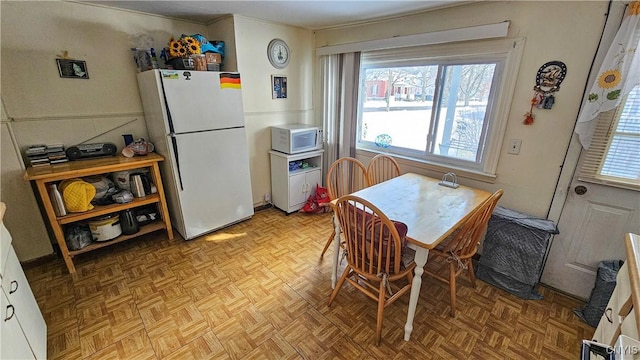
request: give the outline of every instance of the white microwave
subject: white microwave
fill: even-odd
[[[273,150],[289,154],[293,154],[321,149],[323,144],[322,133],[322,129],[318,127],[302,124],[294,124],[288,125],[271,126],[271,132],[272,148]]]

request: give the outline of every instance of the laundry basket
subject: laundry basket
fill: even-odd
[[[524,299],[542,299],[543,297],[535,290],[535,286],[539,281],[548,244],[551,235],[560,233],[553,221],[534,217],[530,215],[502,207],[497,206],[489,220],[486,237],[485,237],[476,275],[480,279]]]

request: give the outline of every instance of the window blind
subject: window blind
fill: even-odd
[[[598,118],[591,145],[586,154],[580,169],[579,180],[636,190],[640,190],[640,87],[636,87],[616,109],[601,113]]]

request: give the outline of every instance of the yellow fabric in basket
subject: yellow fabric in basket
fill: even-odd
[[[89,183],[77,178],[63,181],[60,185],[61,190],[66,209],[70,212],[84,212],[93,209],[91,202],[96,193],[95,187]]]

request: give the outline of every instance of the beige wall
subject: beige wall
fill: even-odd
[[[497,181],[493,184],[462,179],[462,183],[490,190],[502,188],[506,191],[499,204],[538,216],[545,217],[549,209],[576,118],[592,59],[596,50],[604,22],[607,5],[606,1],[578,1],[560,2],[511,1],[478,3],[363,25],[325,30],[316,32],[316,46],[341,44],[450,29],[501,22],[507,20],[511,21],[508,37],[513,38],[525,37],[526,43],[520,67],[497,171]],[[533,126],[522,125],[523,115],[529,108],[537,71],[544,63],[557,59],[567,64],[567,75],[557,96],[552,110],[534,110],[536,118]],[[510,139],[523,139],[520,155],[507,155],[507,145]],[[431,172],[424,168],[403,163],[403,169],[438,176],[442,174]],[[368,158],[363,156],[363,161],[368,162]]]
[[[129,35],[147,32],[155,38],[155,47],[162,47],[170,35],[185,32],[203,32],[204,26],[99,7],[66,2],[18,2],[2,1],[0,5],[1,25],[1,93],[8,119],[3,119],[2,170],[2,200],[7,202],[9,211],[7,215],[19,260],[24,261],[50,254],[52,249],[29,185],[22,180],[21,161],[19,153],[4,151],[13,147],[23,150],[29,144],[42,143],[49,144],[60,143],[70,146],[84,141],[97,142],[113,142],[121,148],[123,144],[121,134],[130,133],[137,137],[146,137],[147,133],[135,77],[136,69],[130,53]],[[89,80],[59,78],[55,58],[66,50],[70,57],[86,61]],[[5,137],[7,128],[12,130],[13,138]]]
[[[130,133],[137,137],[146,137],[147,133],[135,75],[137,71],[129,49],[131,35],[148,34],[153,36],[155,48],[164,48],[170,36],[178,36],[183,33],[202,33],[206,30],[205,26],[154,16],[147,16],[136,13],[68,2],[3,2],[1,4],[2,49],[1,58],[1,81],[2,97],[13,126],[20,149],[32,143],[62,143],[67,146],[88,140],[113,142],[121,148],[123,144],[121,134]],[[89,80],[59,78],[55,58],[65,50],[74,59],[86,60]]]
[[[313,111],[312,98],[313,36],[311,31],[242,17],[226,17],[208,26],[162,17],[69,2],[13,2],[2,1],[0,5],[2,46],[1,59],[1,93],[9,118],[3,121],[3,129],[10,127],[15,135],[15,146],[21,149],[33,143],[64,143],[67,147],[83,141],[110,141],[122,148],[122,134],[130,133],[137,137],[148,136],[136,81],[136,69],[130,53],[130,34],[151,34],[156,48],[164,47],[171,36],[200,33],[212,40],[224,40],[227,51],[223,71],[241,71],[254,199],[256,205],[263,205],[263,195],[270,192],[270,175],[268,151],[270,147],[269,125],[311,121]],[[24,234],[24,251],[18,251],[19,259],[23,261],[49,254],[52,250],[47,241],[41,241],[47,236],[38,214],[32,214],[39,223],[37,234],[30,230]],[[58,76],[55,57],[66,49],[70,56],[87,62],[89,80],[63,79]],[[276,37],[286,40],[292,51],[292,60],[286,69],[276,71],[267,60],[266,51],[269,41]],[[271,99],[270,80],[272,74],[287,75],[290,90],[288,99]],[[8,219],[12,208],[18,214],[31,214],[36,207],[34,198],[17,200],[5,193],[1,200],[8,200]],[[21,170],[14,167],[21,159],[13,156],[10,169],[3,150],[3,184],[22,183]],[[15,227],[28,229],[30,219],[18,216]]]
[[[207,38],[218,41],[224,41],[225,45],[225,55],[221,69],[223,71],[237,71],[237,64],[234,24],[234,19],[232,15],[229,15],[207,26]]]
[[[483,3],[364,25],[313,32],[303,29],[237,16],[228,17],[208,26],[166,18],[70,2],[2,2],[0,6],[2,44],[0,85],[10,124],[19,148],[34,143],[62,143],[68,146],[95,137],[94,141],[111,141],[122,147],[121,135],[127,133],[145,137],[146,130],[135,78],[136,70],[129,49],[130,34],[146,33],[153,36],[157,48],[164,46],[171,35],[202,33],[212,40],[224,40],[227,46],[226,70],[237,70],[241,72],[254,201],[257,206],[262,203],[264,194],[270,191],[269,149],[270,145],[269,125],[298,122],[313,123],[315,118],[313,73],[315,64],[314,44],[338,44],[511,20],[510,37],[527,37],[505,139],[523,138],[522,150],[519,156],[507,155],[504,143],[495,184],[467,182],[485,189],[505,188],[505,195],[500,204],[542,216],[546,214],[572,130],[590,63],[595,50],[606,10],[605,2],[555,2],[551,8],[532,2]],[[568,73],[553,110],[539,110],[533,127],[521,125],[522,115],[528,109],[537,70],[545,61],[562,60],[568,65]],[[54,58],[66,49],[70,56],[87,61],[89,80],[59,78]],[[266,48],[273,37],[285,40],[291,48],[292,59],[287,68],[275,70],[266,59]],[[273,74],[288,76],[289,99],[271,99],[270,79]],[[29,255],[21,256],[21,261],[51,253],[51,249],[32,240],[24,239]],[[405,171],[426,171],[403,164]]]
[[[34,193],[29,183],[22,179],[25,169],[18,150],[12,140],[14,134],[3,107],[0,112],[2,121],[0,125],[0,162],[1,166],[0,183],[0,199],[8,205],[3,221],[11,234],[13,246],[20,260],[28,260],[49,254],[53,251],[44,223],[39,216],[39,212]]]
[[[271,192],[269,151],[270,147],[270,125],[313,122],[312,82],[313,72],[313,33],[309,30],[252,19],[235,15],[234,19],[237,63],[238,69],[242,76],[242,85],[246,127],[247,131],[254,203],[262,203],[264,194]],[[272,38],[280,38],[289,45],[291,53],[291,61],[285,69],[274,69],[267,58],[267,47]],[[287,99],[272,99],[271,84],[271,75],[287,76],[288,85]]]

